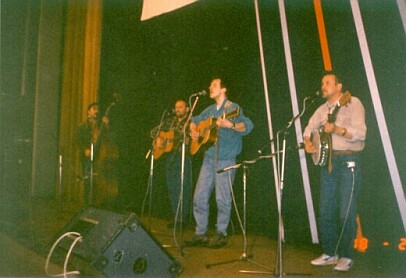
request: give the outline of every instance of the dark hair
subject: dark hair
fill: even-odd
[[[96,106],[98,106],[100,105],[96,102],[92,102],[94,103],[89,104],[87,110],[88,112],[92,107]]]
[[[338,83],[343,84],[342,79],[339,73],[335,72],[337,71],[329,70],[331,71],[324,71],[322,75],[322,77],[326,76],[327,75],[334,75],[335,77],[336,83]]]
[[[336,84],[337,83],[342,85],[342,87],[341,91],[344,92],[346,91],[346,89],[344,85],[343,80],[340,74],[336,71],[331,70],[329,71],[324,71],[322,75],[322,77],[326,76],[327,75],[334,75],[335,77]]]
[[[228,84],[226,79],[218,76],[213,76],[211,80],[215,80],[216,79],[220,80],[220,88],[224,88],[228,89]]]

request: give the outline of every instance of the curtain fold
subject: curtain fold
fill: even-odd
[[[87,106],[91,103],[98,100],[99,77],[100,65],[100,53],[102,10],[102,0],[69,0],[67,5],[63,62],[63,72],[61,94],[61,108],[59,140],[59,146],[62,159],[62,190],[56,191],[70,202],[82,202],[83,185],[81,168],[76,140],[76,131],[78,126],[87,116]]]

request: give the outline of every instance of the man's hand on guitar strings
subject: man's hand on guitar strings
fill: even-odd
[[[217,117],[216,125],[219,127],[227,128],[231,128],[235,125],[232,122],[227,119],[225,119],[221,117],[219,117],[218,119]]]

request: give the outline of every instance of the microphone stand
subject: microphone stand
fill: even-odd
[[[157,139],[162,128],[164,121],[166,113],[167,115],[167,110],[164,110],[164,111],[161,117],[160,123],[158,127],[157,131],[153,139],[151,148],[148,152],[146,156],[146,160],[150,154],[151,155],[150,170],[147,189],[142,205],[142,210],[141,214],[143,218],[144,212],[145,204],[147,196],[149,196],[149,208],[148,206],[149,212],[149,220],[151,220],[152,200],[153,179],[154,171],[154,143]]]
[[[89,204],[91,207],[93,200],[93,184],[94,166],[94,144],[92,139],[91,147],[90,164],[89,184],[90,189],[89,190]]]
[[[63,186],[63,156],[61,152],[58,156],[58,172],[59,190],[59,196],[61,196],[63,191]]]
[[[199,95],[193,95],[189,97],[189,104],[191,103],[191,99],[193,96],[197,96],[196,97],[192,106],[191,107],[188,117],[184,124],[182,131],[183,139],[182,138],[181,161],[181,180],[179,197],[178,202],[178,210],[180,218],[179,224],[180,224],[179,230],[180,238],[180,243],[177,244],[179,247],[180,252],[182,257],[184,257],[183,248],[183,200],[184,184],[185,168],[186,146],[186,141],[187,137],[186,135],[187,127],[190,121],[199,99]],[[174,231],[176,231],[176,225],[178,222],[176,218],[175,221]],[[176,236],[175,238],[175,243],[176,241]]]
[[[287,130],[291,127],[293,123],[303,115],[306,110],[306,101],[311,97],[306,97],[303,101],[303,108],[302,112],[295,116],[289,121],[287,126],[277,132],[277,155],[278,166],[277,164],[278,172],[278,182],[279,180],[278,190],[277,194],[279,194],[278,209],[278,244],[276,260],[275,277],[282,277],[283,273],[283,265],[282,252],[283,254],[282,242],[284,242],[284,228],[282,214],[282,202],[284,183],[285,168],[286,158],[286,134],[288,134]],[[279,141],[280,134],[283,134],[282,149],[280,149]],[[309,104],[312,105],[316,98],[312,98],[312,102]]]
[[[210,264],[206,264],[206,268],[211,268],[209,267],[225,264],[231,263],[239,261],[243,261],[250,262],[263,267],[269,269],[269,267],[265,265],[255,261],[251,259],[254,255],[247,255],[247,247],[246,222],[246,199],[247,177],[247,170],[249,164],[253,164],[260,160],[264,159],[268,159],[276,155],[274,154],[270,154],[268,155],[259,156],[259,157],[252,160],[248,160],[244,161],[239,164],[234,165],[218,170],[217,173],[220,173],[228,171],[232,169],[239,169],[242,165],[243,171],[243,219],[242,224],[238,212],[234,197],[233,199],[237,215],[240,221],[240,224],[243,235],[243,251],[240,257],[236,259],[220,262]],[[265,272],[255,271],[240,270],[239,273],[245,273],[258,274]]]

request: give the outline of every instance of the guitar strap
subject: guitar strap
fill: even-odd
[[[332,122],[334,123],[336,121],[336,117],[342,105],[345,105],[351,101],[351,95],[349,91],[346,91],[343,95],[342,97],[345,97],[345,99],[343,103],[339,102],[340,104],[341,105],[337,104],[336,106],[333,113],[332,112],[333,116]],[[328,139],[329,154],[328,163],[328,169],[329,175],[332,171],[332,154],[333,150],[332,141],[332,136],[333,135],[329,134]]]
[[[227,113],[227,109],[231,106],[232,102],[228,100],[227,101],[227,102],[224,107],[225,109],[224,113],[225,112],[226,115]]]
[[[329,150],[328,165],[328,173],[330,174],[332,171],[332,136],[330,133],[329,136],[327,138],[327,142]]]
[[[328,173],[331,174],[332,170],[332,135],[327,133],[326,140],[328,148],[328,162],[327,166],[328,170]],[[336,120],[332,118],[336,117],[333,115],[336,114],[338,112],[339,106],[337,103],[330,111],[331,112],[328,116],[328,120],[329,122],[333,122]]]

